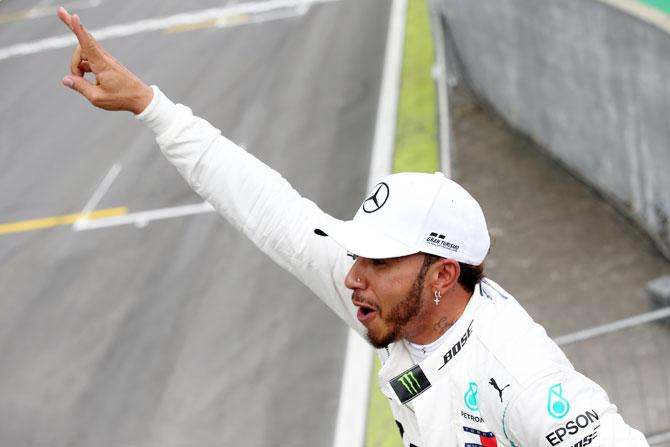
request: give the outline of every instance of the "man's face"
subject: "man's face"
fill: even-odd
[[[419,331],[421,318],[426,311],[423,298],[425,269],[423,269],[424,254],[415,254],[403,257],[379,260],[358,257],[345,279],[345,285],[353,290],[352,301],[358,308],[358,319],[367,328],[369,342],[378,349],[402,338],[407,338]]]

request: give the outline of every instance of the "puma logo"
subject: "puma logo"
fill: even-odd
[[[503,391],[508,387],[511,386],[508,384],[506,385],[501,389],[496,382],[494,378],[491,378],[489,382],[489,384],[493,386],[498,392],[500,397],[501,403],[503,402],[502,395]]]

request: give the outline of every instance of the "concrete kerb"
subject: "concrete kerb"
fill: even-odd
[[[464,4],[440,0],[441,14],[445,22],[449,68],[458,73],[479,100],[494,110],[512,127],[527,135],[574,175],[594,189],[647,235],[666,258],[670,260],[670,224],[667,220],[669,200],[660,161],[668,159],[660,149],[667,146],[670,136],[654,117],[670,99],[667,88],[653,89],[667,64],[653,57],[653,45],[646,47],[646,51],[622,50],[617,43],[623,40],[631,45],[640,45],[651,36],[665,48],[670,40],[670,16],[647,5],[629,0],[595,0],[578,4],[600,19],[586,41],[570,41],[585,22],[576,18],[562,39],[551,39],[539,24],[519,30],[514,27],[514,20],[527,12],[522,6],[501,16],[495,12],[501,5],[489,4],[484,13],[471,3]],[[535,16],[553,26],[559,11],[568,21],[579,7],[573,2],[548,1],[546,8],[554,13],[535,12],[533,17],[523,17],[532,24]],[[494,16],[498,23],[485,38],[477,37],[475,30],[484,27]],[[599,58],[587,57],[600,50],[603,58],[615,58],[616,64],[610,67],[598,65]],[[535,36],[531,48],[518,48],[519,39]],[[523,69],[539,69],[543,76],[533,77],[532,71],[523,76]],[[588,127],[584,123],[593,117],[602,127]],[[574,89],[580,86],[589,95],[576,95]],[[623,21],[631,27],[611,27]],[[636,61],[643,63],[636,71],[631,67]],[[585,64],[570,64],[570,60],[583,60]],[[556,59],[545,57],[551,51],[555,51]],[[628,35],[626,29],[636,30],[636,34]],[[565,129],[571,122],[582,124]],[[597,4],[605,13],[597,14]],[[649,162],[659,156],[657,163]]]
[[[439,8],[436,0],[428,0],[432,32],[434,43],[436,64],[433,69],[433,77],[435,81],[437,89],[438,115],[439,148],[440,158],[440,167],[442,172],[449,178],[453,178],[454,174],[452,171],[452,161],[453,133],[451,127],[451,121],[449,108],[448,89],[448,73],[446,57],[444,24],[439,13]]]

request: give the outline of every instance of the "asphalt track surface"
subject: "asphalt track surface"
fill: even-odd
[[[87,446],[286,446],[329,445],[332,441],[346,341],[346,327],[303,286],[272,263],[213,212],[152,222],[144,227],[128,225],[75,233],[70,225],[0,235],[0,446]],[[389,13],[386,0],[344,0],[318,4],[280,19],[228,27],[202,26],[171,33],[154,31],[104,41],[108,50],[146,81],[158,85],[172,99],[185,104],[287,177],[298,190],[338,218],[350,218],[365,192]],[[127,207],[130,213],[202,202],[161,155],[150,133],[129,114],[97,111],[59,83],[67,70],[71,48],[50,50],[0,61],[0,77],[5,85],[0,102],[0,224],[79,213],[114,164],[122,168],[95,208]],[[91,30],[112,25],[231,4],[239,2],[107,1],[71,4]],[[0,47],[66,34],[53,13],[30,19],[26,10],[54,8],[54,2],[2,0],[0,4]]]

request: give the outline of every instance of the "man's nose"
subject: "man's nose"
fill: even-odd
[[[358,289],[363,288],[364,284],[361,273],[360,257],[354,263],[347,274],[344,281],[345,286],[350,289]]]

